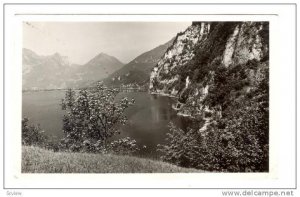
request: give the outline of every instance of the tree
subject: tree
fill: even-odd
[[[22,119],[22,145],[31,146],[42,146],[42,147],[47,145],[48,138],[47,137],[44,133],[44,129],[43,131],[38,124],[37,126],[35,125],[29,124],[29,119],[25,117],[25,118]]]
[[[90,151],[96,151],[107,145],[107,140],[116,134],[119,133],[118,126],[126,123],[127,119],[123,112],[134,103],[134,100],[128,100],[128,98],[123,98],[119,101],[116,101],[117,90],[105,87],[102,83],[98,83],[97,86],[92,88],[79,90],[78,93],[69,89],[66,93],[65,99],[62,102],[62,109],[66,111],[66,114],[63,119],[63,131],[65,135],[63,142],[67,149],[74,151],[80,151],[84,149]]]

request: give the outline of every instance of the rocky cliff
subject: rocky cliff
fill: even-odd
[[[214,115],[221,116],[229,105],[238,100],[261,96],[257,92],[263,79],[268,81],[269,53],[269,26],[268,22],[192,22],[194,23],[183,32],[177,35],[173,44],[166,52],[153,69],[151,73],[149,89],[151,93],[173,96],[178,98],[178,104],[174,107],[182,114],[194,116],[196,114],[204,116],[213,113]]]

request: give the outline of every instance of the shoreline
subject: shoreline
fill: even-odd
[[[148,94],[155,95],[166,96],[172,98],[178,98],[178,97],[170,94],[162,93],[155,92],[151,92]]]
[[[179,116],[187,118],[195,118],[190,114],[185,113],[174,107],[173,106],[172,104],[172,109],[178,112],[176,114]],[[150,92],[151,95],[156,95],[165,96],[170,98],[174,98],[178,99],[178,97],[170,94],[162,93],[154,92]],[[176,99],[176,104],[179,103],[183,106],[182,107],[186,104],[180,102],[177,100]]]

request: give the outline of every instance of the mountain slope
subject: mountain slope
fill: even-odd
[[[49,88],[47,89],[56,88],[62,88],[66,87],[66,83],[68,77],[66,73],[70,73],[71,65],[66,57],[60,55],[60,54],[56,53],[52,55],[46,56],[40,56],[28,49],[23,49],[23,67],[22,71],[23,81],[23,89],[31,89],[35,88],[40,89]]]
[[[107,76],[111,74],[115,71],[121,68],[124,64],[121,62],[116,58],[112,56],[110,56],[104,53],[101,53],[82,66],[80,68],[77,72],[81,74],[85,79],[94,80],[100,80]]]
[[[123,66],[123,64],[116,58],[103,53],[101,53],[84,65],[79,65],[71,64],[68,60],[68,58],[57,53],[47,56],[42,56],[38,55],[34,52],[28,49],[23,49],[23,66],[22,70],[23,78],[23,89],[52,89],[74,87],[81,87],[87,85],[92,82],[102,79],[106,77],[110,74]]]
[[[142,54],[124,66],[119,70],[111,74],[108,78],[104,80],[105,83],[109,85],[114,85],[127,84],[134,83],[143,84],[149,80],[150,73],[152,69],[165,52],[172,44],[174,40],[175,39],[171,39],[170,41],[151,50]]]
[[[213,106],[207,106],[202,102],[214,90],[219,72],[223,71],[223,75],[232,70],[234,76],[229,76],[238,80],[234,83],[240,83],[240,87],[231,91],[239,95],[243,95],[257,88],[258,83],[264,79],[268,70],[268,23],[258,22],[226,22],[222,23],[212,22],[208,23],[204,22],[194,22],[185,32],[178,34],[173,44],[155,66],[151,72],[149,89],[152,93],[165,94],[178,97],[180,102],[184,104],[198,97],[201,108],[210,108]],[[243,75],[241,80],[239,75]]]
[[[178,35],[173,44],[153,69],[151,73],[149,89],[151,93],[169,95],[177,98],[177,104],[172,106],[181,115],[190,116],[195,123],[191,123],[189,131],[185,132],[173,126],[166,145],[162,149],[164,160],[186,167],[191,167],[200,169],[230,172],[269,172],[269,22],[194,22],[184,33]]]

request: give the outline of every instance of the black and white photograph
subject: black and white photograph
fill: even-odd
[[[22,173],[156,173],[269,172],[269,21],[183,21],[159,22],[155,21],[105,22],[72,22],[24,21],[22,25],[22,147]]]
[[[296,2],[262,2],[254,0],[247,3],[223,1],[205,2],[201,0],[148,2],[130,2],[116,0],[93,2],[57,2],[33,1],[23,2],[17,1],[3,4],[3,70],[3,81],[3,132],[1,136],[3,160],[0,196],[36,197],[43,196],[168,196],[288,196],[296,196],[297,184],[297,141],[299,137],[297,132],[297,73],[297,6]]]

